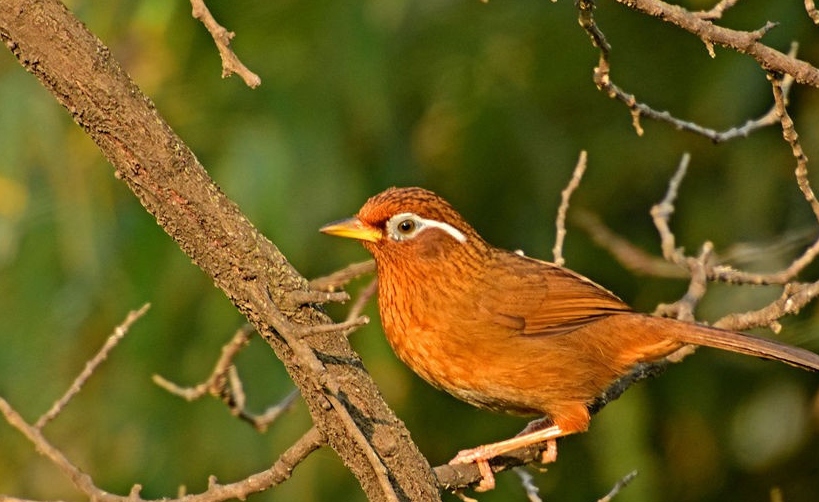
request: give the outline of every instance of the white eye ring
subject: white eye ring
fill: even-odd
[[[422,218],[413,213],[400,213],[392,217],[387,221],[386,226],[387,233],[389,237],[396,241],[400,241],[413,238],[421,232],[429,228],[436,228],[442,230],[459,242],[466,242],[466,237],[461,231],[446,223],[435,220]]]

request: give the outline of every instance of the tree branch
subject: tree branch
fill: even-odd
[[[372,501],[392,500],[394,493],[407,500],[440,500],[429,465],[409,438],[409,433],[388,407],[343,333],[329,332],[302,339],[295,347],[271,327],[283,325],[283,320],[305,327],[331,323],[328,317],[308,304],[295,307],[288,293],[308,290],[308,284],[271,242],[259,233],[213,182],[190,150],[172,130],[97,38],[56,0],[8,0],[0,3],[0,38],[27,71],[35,75],[92,138],[115,168],[115,175],[124,181],[177,244],[223,291],[274,350],[303,394],[314,423],[358,480]],[[325,363],[313,364],[304,357],[320,353]],[[374,454],[362,445],[362,432],[375,450]],[[384,472],[388,473],[389,488],[384,486]],[[372,462],[373,454],[379,459],[379,466]]]
[[[679,6],[666,3],[660,0],[615,0],[632,9],[647,15],[675,25],[695,35],[707,44],[722,46],[750,56],[766,71],[791,75],[799,83],[819,88],[819,69],[806,62],[785,54],[761,43],[760,38],[770,29],[770,25],[752,32],[735,30],[715,25],[710,21]]]

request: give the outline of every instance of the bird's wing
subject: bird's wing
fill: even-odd
[[[485,289],[478,302],[479,309],[489,313],[494,322],[523,335],[554,335],[565,334],[610,314],[630,312],[630,307],[612,293],[581,275],[553,264],[510,253],[498,255],[496,266],[488,267],[484,282]]]

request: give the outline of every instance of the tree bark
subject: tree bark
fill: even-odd
[[[294,269],[273,243],[263,237],[211,180],[198,160],[158,113],[150,99],[146,97],[112,57],[107,47],[57,0],[1,0],[0,5],[0,38],[26,70],[37,77],[96,143],[114,167],[116,176],[124,181],[161,226],[242,312],[271,346],[302,393],[316,426],[357,478],[370,500],[441,500],[433,473],[401,422],[385,404],[380,393],[342,333],[322,333],[302,339],[323,363],[320,369],[304,361],[272,326],[280,326],[282,316],[299,325],[312,326],[331,322],[329,318],[311,305],[299,305],[288,293],[308,290],[307,281]],[[377,460],[349,432],[349,416],[374,450]]]

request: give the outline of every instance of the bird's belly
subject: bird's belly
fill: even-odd
[[[550,380],[547,369],[542,367],[500,364],[489,351],[481,350],[480,344],[453,343],[453,336],[440,336],[435,333],[421,329],[408,329],[399,336],[387,330],[387,338],[397,356],[417,374],[432,385],[474,406],[495,411],[523,415],[548,414],[549,404],[552,395],[556,389],[550,385],[541,385],[534,393],[531,386],[534,380]],[[483,354],[475,354],[479,349]]]

